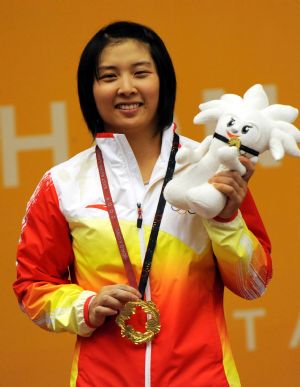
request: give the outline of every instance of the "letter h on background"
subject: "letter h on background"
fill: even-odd
[[[2,156],[3,182],[4,188],[11,188],[20,186],[19,177],[18,152],[21,151],[28,151],[40,149],[53,149],[53,160],[55,164],[67,160],[68,154],[67,123],[65,102],[52,102],[50,105],[50,115],[52,130],[51,134],[39,135],[16,136],[15,119],[15,110],[14,106],[0,106],[0,132],[2,139]]]

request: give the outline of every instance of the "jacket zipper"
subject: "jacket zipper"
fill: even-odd
[[[141,203],[137,203],[137,228],[140,229],[141,229],[143,220],[142,216],[142,212]]]

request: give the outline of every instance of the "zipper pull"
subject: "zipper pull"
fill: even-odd
[[[138,213],[137,220],[137,228],[141,228],[143,220],[142,216],[142,212],[141,203],[137,203],[137,215]]]

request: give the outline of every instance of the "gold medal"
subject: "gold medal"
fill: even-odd
[[[233,137],[228,141],[228,145],[230,146],[234,146],[238,148],[239,150],[241,146],[241,142],[239,137]]]
[[[124,307],[120,312],[116,319],[116,323],[118,324],[121,329],[121,336],[127,338],[135,344],[139,344],[146,343],[150,342],[154,337],[160,330],[160,317],[159,312],[156,306],[152,301],[147,301],[139,300],[135,301],[127,302]],[[132,315],[136,313],[136,308],[139,307],[148,315],[147,321],[145,326],[146,330],[145,332],[141,332],[136,330],[130,325],[125,323]]]

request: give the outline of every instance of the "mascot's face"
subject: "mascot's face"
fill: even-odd
[[[232,114],[225,114],[221,116],[219,120],[216,128],[216,132],[224,136],[229,139],[239,138],[239,139],[243,145],[250,147],[259,151],[266,145],[267,141],[266,130],[268,125],[265,119],[258,113],[251,112],[243,112],[243,114],[235,112]],[[264,128],[264,131],[259,128]],[[260,150],[258,149],[258,142]]]

